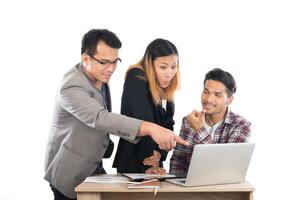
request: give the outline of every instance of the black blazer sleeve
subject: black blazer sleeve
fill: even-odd
[[[124,85],[122,99],[121,110],[121,114],[131,117],[155,123],[154,120],[153,111],[154,107],[151,94],[149,90],[148,84],[144,77],[145,77],[143,70],[136,68],[132,68],[128,73]],[[149,166],[143,165],[143,159],[152,155],[153,155],[153,150],[156,149],[156,144],[149,135],[141,138],[137,144],[133,144],[123,139],[120,138],[118,148],[114,162],[113,167],[116,167],[118,172],[125,173],[123,172],[134,173],[143,173]]]
[[[163,110],[161,113],[161,126],[165,127],[166,128],[173,131],[174,129],[174,125],[175,123],[173,118],[174,114],[175,106],[173,102],[168,101],[167,104],[167,113],[166,111],[165,113],[162,107],[159,109]],[[156,150],[160,152],[161,155],[160,164],[162,167],[162,161],[165,161],[167,157],[168,152],[164,150],[162,150],[157,146]]]

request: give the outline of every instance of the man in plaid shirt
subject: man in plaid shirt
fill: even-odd
[[[251,131],[250,128],[250,122],[246,121],[243,117],[230,111],[228,107],[231,103],[233,99],[233,95],[236,91],[236,84],[233,76],[229,73],[218,68],[216,68],[208,72],[205,77],[204,84],[204,88],[201,96],[201,100],[203,111],[198,111],[194,110],[191,114],[183,118],[180,134],[179,136],[191,144],[187,147],[179,144],[177,144],[170,161],[170,173],[183,174],[187,173],[193,150],[193,147],[197,144],[229,143],[240,143],[249,141]]]

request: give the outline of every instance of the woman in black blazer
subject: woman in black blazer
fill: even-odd
[[[156,39],[149,44],[143,57],[140,62],[130,67],[127,72],[123,90],[121,109],[121,114],[147,121],[152,122],[169,129],[173,131],[174,119],[173,121],[174,109],[174,104],[173,99],[175,90],[179,88],[180,79],[178,53],[176,46],[169,41],[164,39]],[[148,136],[140,139],[140,141],[136,144],[131,143],[123,139],[120,139],[117,151],[113,165],[119,173],[151,173],[160,174],[165,173],[162,162],[167,158],[167,151],[161,150],[157,144]]]

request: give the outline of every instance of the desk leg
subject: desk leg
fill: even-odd
[[[249,195],[249,200],[253,200],[254,199],[253,196],[253,192],[250,192]]]
[[[100,200],[102,199],[101,194],[102,193],[88,193],[82,192],[84,193],[77,193],[77,200]]]

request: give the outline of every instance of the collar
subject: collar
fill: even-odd
[[[229,108],[228,107],[224,118],[224,123],[229,124],[233,123],[233,121],[232,117],[230,117],[232,112],[231,112]]]

